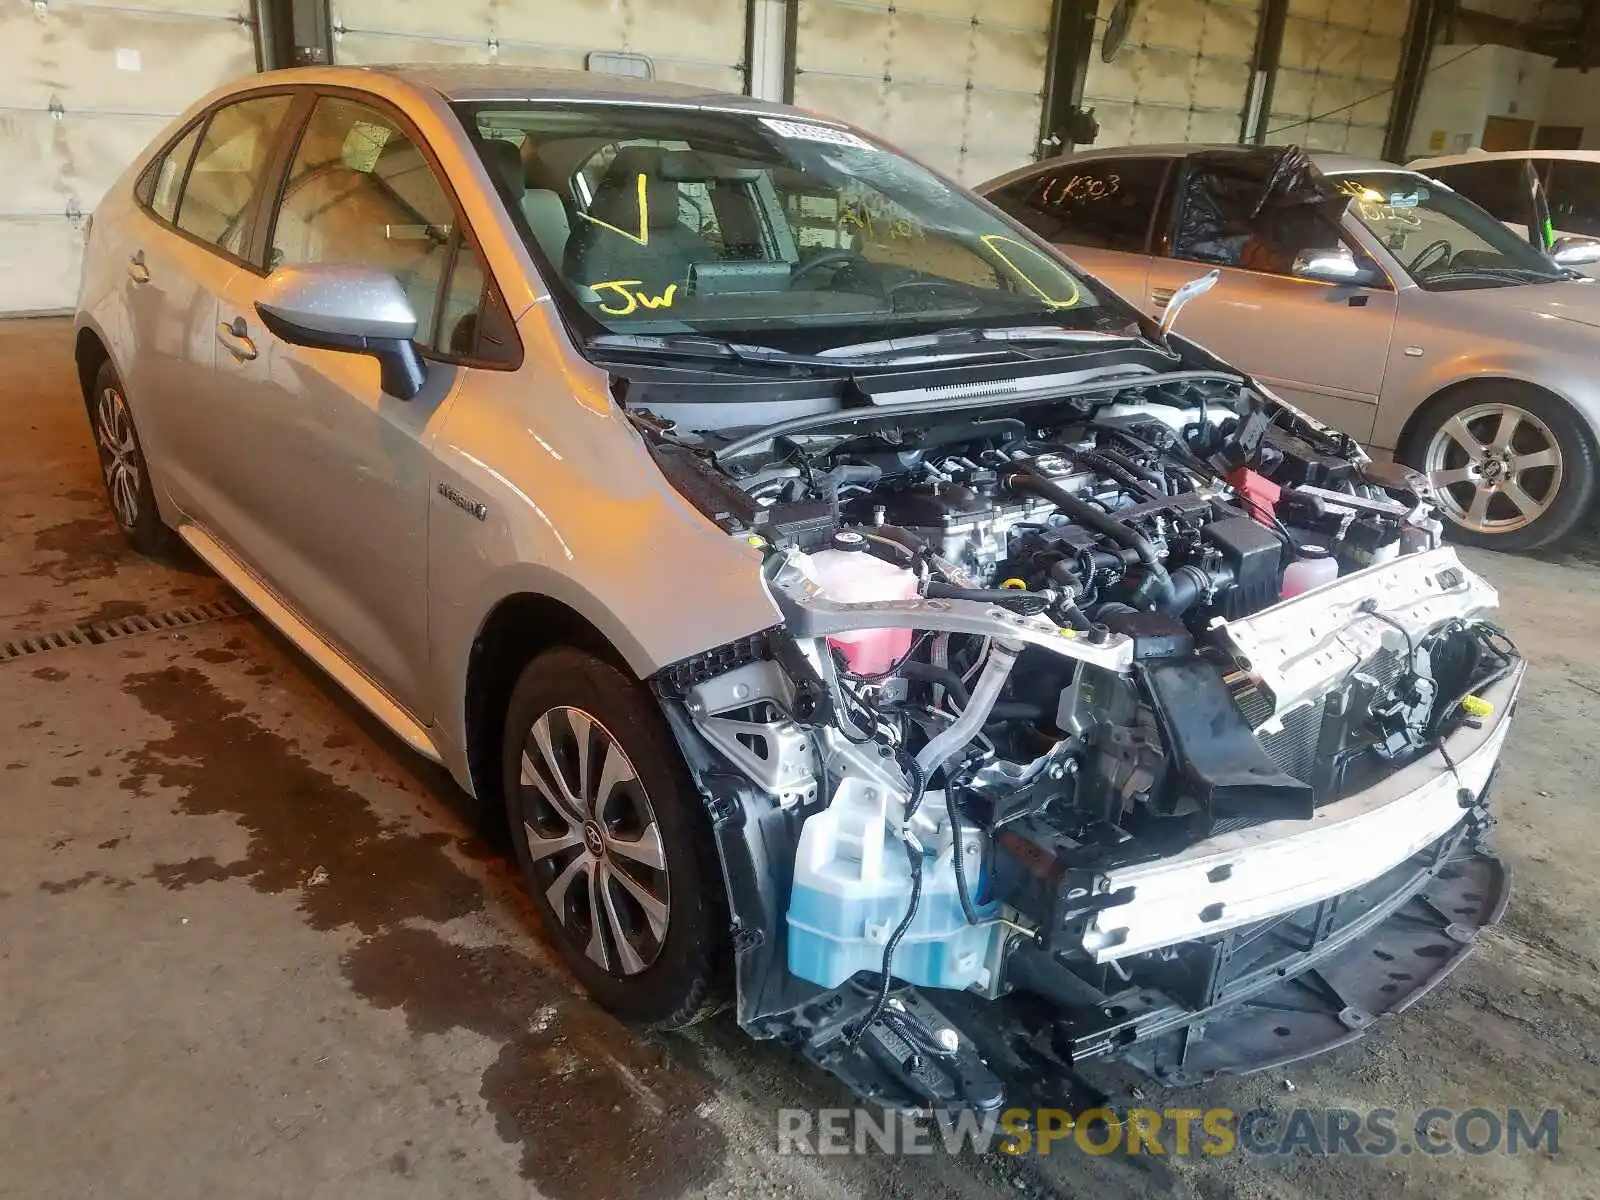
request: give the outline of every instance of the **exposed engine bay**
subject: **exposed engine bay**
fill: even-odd
[[[1375,918],[1421,900],[1447,860],[1473,900],[1453,906],[1459,926],[1491,922],[1504,877],[1477,844],[1490,823],[1482,800],[1522,661],[1489,615],[1497,597],[1441,543],[1424,480],[1400,468],[1375,465],[1348,439],[1245,387],[1201,377],[1055,405],[893,419],[876,409],[866,428],[800,421],[779,432],[695,428],[689,406],[635,416],[669,478],[712,519],[762,552],[764,577],[785,623],[760,639],[679,665],[657,683],[707,792],[759,833],[771,877],[746,890],[739,1018],[753,1032],[786,1038],[867,1094],[984,1107],[1019,1036],[1069,1073],[1096,1058],[1123,1058],[1168,1083],[1271,1065],[1333,1044],[1323,995],[1317,1025],[1280,1020],[1276,1045],[1217,1035],[1223,1013],[1270,988],[1302,984]],[[1335,994],[1338,1034],[1403,1000],[1374,980]],[[919,988],[994,1010],[974,1026],[932,1007]]]

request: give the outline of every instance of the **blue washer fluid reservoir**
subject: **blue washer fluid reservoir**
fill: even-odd
[[[905,915],[911,892],[911,870],[905,845],[886,822],[884,791],[855,779],[844,780],[829,807],[809,818],[802,829],[788,912],[788,968],[792,974],[826,988],[838,987],[858,971],[881,971],[885,942]],[[919,987],[961,989],[987,982],[1005,927],[997,923],[969,925],[962,910],[955,876],[947,810],[942,794],[928,793],[918,813],[918,826],[936,825],[941,836],[927,839],[930,854],[924,856],[922,897],[914,921],[897,947],[892,966],[893,976]],[[964,827],[966,878],[974,897],[981,894],[981,834]],[[978,910],[986,917],[995,914],[998,904]]]

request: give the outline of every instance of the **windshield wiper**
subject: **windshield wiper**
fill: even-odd
[[[955,326],[926,333],[834,347],[820,353],[822,358],[851,360],[889,355],[902,356],[925,350],[964,346],[980,347],[987,343],[998,343],[991,349],[979,353],[1004,354],[1013,346],[1044,343],[1090,343],[1100,347],[1109,342],[1126,342],[1143,340],[1137,332],[1112,333],[1090,330],[1073,330],[1055,325],[992,328],[979,326]]]
[[[1461,279],[1484,278],[1508,282],[1558,282],[1565,277],[1558,274],[1547,274],[1534,268],[1518,267],[1474,266],[1435,272],[1422,276],[1422,281],[1428,283]]]
[[[597,350],[648,355],[731,361],[755,365],[825,368],[829,374],[849,375],[848,366],[840,361],[815,355],[792,353],[764,345],[739,343],[693,334],[647,335],[621,334],[604,334],[587,338],[584,345]]]

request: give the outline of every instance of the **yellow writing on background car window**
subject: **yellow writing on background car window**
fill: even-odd
[[[1057,264],[1036,248],[1006,235],[986,234],[979,239],[1000,259],[1016,278],[1041,298],[1050,308],[1069,308],[1078,304],[1082,294],[1075,280]],[[1015,257],[1031,256],[1039,260],[1041,265],[1049,268],[1049,276],[1056,280],[1064,281],[1071,292],[1067,297],[1053,296],[1032,276],[1020,266]],[[1001,242],[1013,248],[1010,254],[1001,248]]]
[[[584,212],[577,213],[581,218],[630,240],[641,246],[646,246],[649,240],[648,233],[649,226],[648,183],[646,175],[640,172],[636,178],[638,221],[638,233],[634,234]]]
[[[672,307],[675,300],[678,284],[670,284],[658,295],[631,290],[642,286],[643,281],[638,279],[627,279],[591,283],[587,286],[603,297],[599,309],[602,313],[617,317],[630,315],[640,308],[652,310]]]

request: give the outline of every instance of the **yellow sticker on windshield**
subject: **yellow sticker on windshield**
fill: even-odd
[[[630,315],[640,308],[651,310],[673,307],[678,285],[670,283],[663,292],[655,296],[631,290],[642,286],[643,280],[629,279],[591,283],[587,286],[598,294],[610,293],[610,303],[601,302],[598,311],[617,317]]]
[[[636,179],[638,215],[638,233],[634,234],[584,212],[578,212],[579,217],[613,232],[641,246],[648,245],[649,214],[648,197],[648,182],[645,174],[639,173]]]
[[[1081,301],[1081,293],[1076,281],[1066,270],[1035,247],[1005,235],[989,234],[980,236],[980,240],[1007,266],[1017,279],[1040,297],[1047,306],[1054,309],[1072,308]],[[1065,282],[1071,294],[1064,298],[1050,295],[1038,281],[1017,264],[1013,256],[1018,250],[1023,253],[1017,257],[1031,256],[1049,268],[1055,279]],[[1005,243],[1014,248],[1011,254],[1000,248],[1000,243]]]

